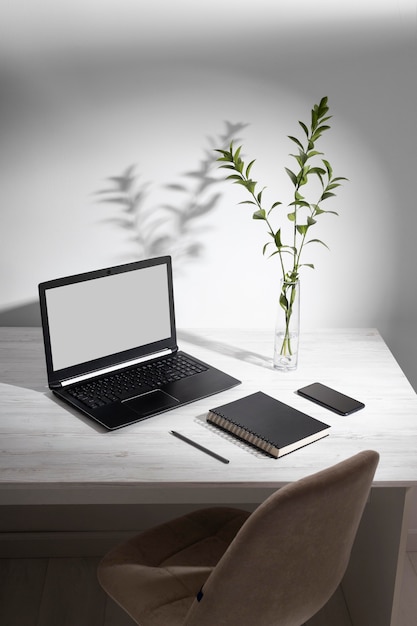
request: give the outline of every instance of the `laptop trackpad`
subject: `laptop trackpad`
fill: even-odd
[[[174,407],[179,404],[179,401],[175,398],[167,394],[161,390],[156,390],[123,402],[123,404],[137,413],[143,416],[169,409]]]

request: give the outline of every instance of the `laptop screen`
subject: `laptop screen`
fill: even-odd
[[[161,342],[167,347],[171,347],[172,336],[175,332],[173,313],[171,269],[169,256],[149,261],[140,262],[51,281],[40,285],[41,308],[43,312],[44,335],[46,326],[48,345],[46,349],[50,368],[54,372],[76,368],[83,364],[91,364],[85,370],[92,366],[109,366],[113,363],[120,363],[125,357],[131,359],[162,349]],[[85,372],[75,371],[73,375]]]

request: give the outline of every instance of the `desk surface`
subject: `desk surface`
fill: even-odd
[[[93,422],[59,402],[47,388],[41,332],[39,328],[0,328],[0,504],[174,502],[256,502],[278,487],[337,462],[361,450],[371,448],[379,451],[381,456],[374,487],[417,485],[417,397],[380,335],[373,329],[331,330],[302,333],[298,370],[288,373],[274,371],[271,361],[273,336],[265,331],[211,330],[179,332],[180,348],[241,379],[242,384],[230,390],[113,432],[106,432]],[[256,391],[261,390],[331,425],[330,436],[277,460],[268,458],[206,424],[205,417],[208,409]],[[320,381],[364,402],[365,409],[348,417],[341,417],[296,395],[295,389],[315,381]],[[231,460],[227,466],[175,438],[169,432],[173,428]]]

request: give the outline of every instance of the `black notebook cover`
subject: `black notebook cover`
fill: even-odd
[[[257,392],[250,395],[210,410],[207,416],[207,421],[244,440],[276,458],[280,457],[328,435],[330,426],[281,402],[262,392]]]

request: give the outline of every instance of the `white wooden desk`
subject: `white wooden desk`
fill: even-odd
[[[363,449],[376,449],[382,456],[343,588],[354,626],[395,626],[402,560],[405,550],[408,508],[412,486],[417,485],[417,397],[376,330],[344,330],[303,333],[298,371],[283,374],[272,369],[272,335],[265,331],[206,330],[179,333],[179,347],[241,379],[242,384],[231,390],[110,433],[60,403],[47,389],[41,331],[36,328],[1,328],[0,336],[0,506],[26,505],[149,504],[191,503],[196,506],[214,503],[257,503],[281,486],[339,461]],[[264,457],[205,424],[205,416],[209,408],[260,390],[332,425],[329,437],[277,460]],[[320,381],[366,403],[365,409],[348,417],[340,417],[296,395],[295,389],[314,381]],[[172,437],[170,429],[178,430],[229,459],[230,463],[225,465]]]

